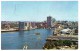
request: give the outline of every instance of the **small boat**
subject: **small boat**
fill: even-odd
[[[23,50],[25,50],[29,47],[27,46],[25,46],[24,45]]]
[[[36,35],[40,35],[40,33],[35,33]]]

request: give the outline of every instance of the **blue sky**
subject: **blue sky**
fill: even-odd
[[[2,1],[1,4],[1,20],[4,21],[43,21],[47,19],[47,16],[51,16],[57,20],[64,20],[73,21],[77,21],[78,19],[78,2],[76,1],[41,1],[43,2],[39,1],[32,1],[34,2],[28,1],[22,1],[24,2],[20,1],[13,1],[15,2],[11,1],[10,2],[8,1]]]

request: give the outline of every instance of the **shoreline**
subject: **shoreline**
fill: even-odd
[[[30,31],[26,29],[22,30],[10,29],[12,30],[1,30],[1,32],[11,32],[22,31]],[[29,29],[32,30],[36,30],[34,29]]]
[[[1,32],[12,32],[21,31],[19,30],[1,30]],[[21,30],[22,31],[29,31],[27,30]]]

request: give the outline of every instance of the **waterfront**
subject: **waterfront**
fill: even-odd
[[[23,48],[26,44],[28,47],[28,49],[42,49],[44,45],[45,41],[46,43],[46,38],[51,35],[53,31],[50,29],[36,29],[28,31],[24,31],[10,32],[2,32],[1,35],[1,49],[23,49]],[[35,33],[40,33],[40,35],[36,35]]]
[[[1,16],[2,14],[1,19],[1,49],[4,50],[28,50],[26,49],[30,50],[34,50],[32,49],[37,50],[37,49],[40,50],[47,50],[45,49],[49,50],[53,49],[53,50],[57,49],[55,50],[63,50],[74,49],[78,49],[78,17],[77,19],[78,15],[78,1],[65,2],[61,1],[58,2],[54,1],[47,2],[45,1],[38,1],[40,2],[32,1],[28,1],[30,2],[24,1],[23,2],[17,1],[19,2],[14,1],[10,2],[2,1],[1,4]],[[9,7],[6,7],[7,6]]]

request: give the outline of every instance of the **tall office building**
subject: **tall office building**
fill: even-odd
[[[19,30],[24,30],[25,23],[23,22],[19,22]]]
[[[49,28],[52,27],[52,18],[53,17],[49,16],[47,18],[47,25]]]

